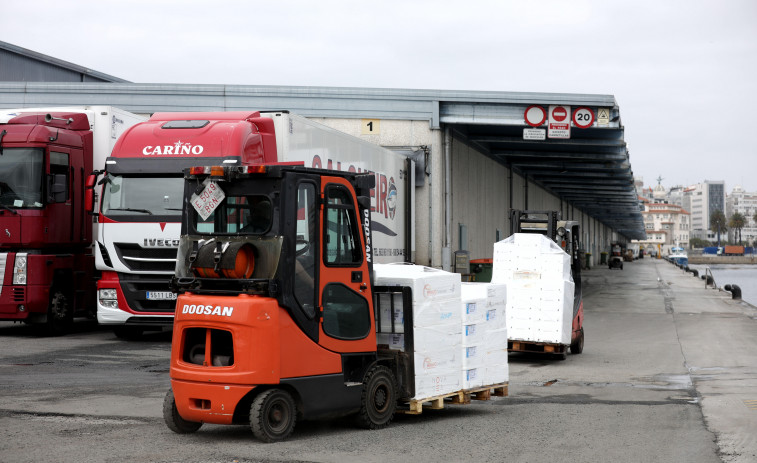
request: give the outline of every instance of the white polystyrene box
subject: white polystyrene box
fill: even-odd
[[[463,389],[470,389],[479,387],[484,386],[485,374],[485,367],[481,366],[462,370],[462,377]]]
[[[484,299],[506,299],[506,295],[507,289],[505,285],[487,283],[463,282],[461,285],[461,300]]]
[[[420,327],[441,324],[460,324],[462,317],[460,311],[460,303],[459,299],[449,299],[447,300],[418,303],[413,302],[413,326]],[[379,304],[380,332],[391,332],[391,306],[388,304]],[[401,307],[395,304],[394,315],[394,328],[396,333],[401,333],[405,332],[405,328],[404,324],[405,316]]]
[[[504,363],[500,364],[487,365],[484,369],[484,384],[488,385],[492,385],[505,383],[509,382],[509,363]]]
[[[442,270],[416,265],[378,264],[374,264],[375,285],[408,286],[412,289],[414,303],[424,303],[450,299],[460,299],[460,291],[461,279],[460,274],[447,272]]]
[[[441,395],[449,394],[458,391],[462,389],[462,377],[459,370],[448,370],[425,375],[416,375],[414,379],[415,385],[415,394],[413,399],[420,400]]]
[[[422,353],[440,351],[453,347],[458,348],[462,347],[462,326],[456,323],[441,325],[435,325],[424,327],[417,327],[413,329],[413,348],[415,352]],[[405,333],[377,333],[377,343],[388,345],[392,349],[405,351]]]
[[[501,327],[503,328],[491,329],[486,331],[483,344],[486,349],[507,348],[508,338],[508,332],[507,327]]]
[[[506,306],[502,305],[501,307],[492,308],[488,309],[486,313],[485,318],[486,327],[487,331],[501,328],[506,327]]]
[[[507,346],[505,345],[504,347],[492,348],[486,349],[484,355],[484,363],[487,365],[499,365],[508,363],[508,359],[509,361]]]
[[[494,244],[494,250],[492,283],[506,283],[511,279],[542,278],[545,274],[550,278],[557,276],[560,279],[570,279],[570,256],[552,240],[541,234],[532,234],[516,233],[504,240]]]
[[[484,366],[487,352],[482,343],[478,345],[469,346],[461,348],[463,364],[463,369],[467,369]]]
[[[462,325],[462,346],[471,346],[479,344],[484,341],[486,329],[485,322],[480,322],[478,323],[471,323]]]
[[[414,351],[414,367],[416,376],[422,376],[438,374],[440,372],[455,370],[459,371],[462,367],[462,354],[459,346],[447,348],[424,352]]]
[[[461,303],[461,315],[463,323],[479,322],[484,320],[486,316],[486,299],[466,299],[464,298]]]
[[[461,347],[462,343],[462,326],[458,323],[447,323],[413,328],[413,336],[414,350],[417,352],[433,352],[455,347]]]

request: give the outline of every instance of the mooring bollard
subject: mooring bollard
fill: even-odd
[[[724,286],[724,290],[731,292],[732,296],[732,299],[741,299],[741,290],[739,286],[735,285],[728,284]]]

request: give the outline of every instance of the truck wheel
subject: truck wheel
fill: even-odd
[[[364,379],[361,401],[361,408],[357,416],[358,425],[367,429],[380,429],[386,427],[392,420],[395,412],[397,399],[396,382],[393,374],[389,368],[378,365],[369,370]]]
[[[168,428],[174,432],[180,434],[186,434],[196,432],[202,426],[202,422],[189,421],[182,418],[178,412],[174,396],[172,390],[169,390],[164,398],[163,407],[163,418]]]
[[[64,292],[56,288],[51,291],[47,314],[47,319],[44,328],[47,335],[60,335],[69,331],[73,323],[73,311],[68,297]]]
[[[584,331],[581,327],[579,334],[573,342],[571,343],[570,348],[572,354],[581,354],[583,350],[584,340]]]
[[[282,389],[271,389],[261,393],[253,400],[250,411],[250,426],[255,437],[264,442],[269,443],[280,441],[288,437],[293,431],[296,421],[296,407],[293,399],[289,393]]]

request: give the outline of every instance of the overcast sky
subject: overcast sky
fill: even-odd
[[[174,83],[330,86],[613,94],[619,105],[634,174],[653,187],[659,175],[665,187],[691,184],[707,180],[725,180],[728,193],[736,184],[757,192],[757,129],[757,0],[515,1],[338,1],[144,0],[115,1],[5,0],[0,18],[0,40],[137,83]]]

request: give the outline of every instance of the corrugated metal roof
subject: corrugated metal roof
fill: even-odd
[[[0,81],[47,82],[118,82],[125,83],[129,81],[46,55],[5,42],[0,41]]]
[[[84,104],[104,104],[116,106],[132,112],[147,114],[162,111],[195,111],[278,110],[284,109],[308,117],[367,118],[409,120],[428,120],[431,127],[452,126],[456,136],[465,140],[486,155],[507,166],[630,239],[645,239],[645,233],[618,105],[613,95],[512,92],[462,91],[415,89],[206,85],[151,84],[42,83],[0,82],[0,108]],[[523,140],[523,129],[528,127],[523,116],[527,107],[534,105],[562,105],[589,107],[596,113],[601,108],[608,112],[607,123],[584,129],[572,127],[570,139]]]

